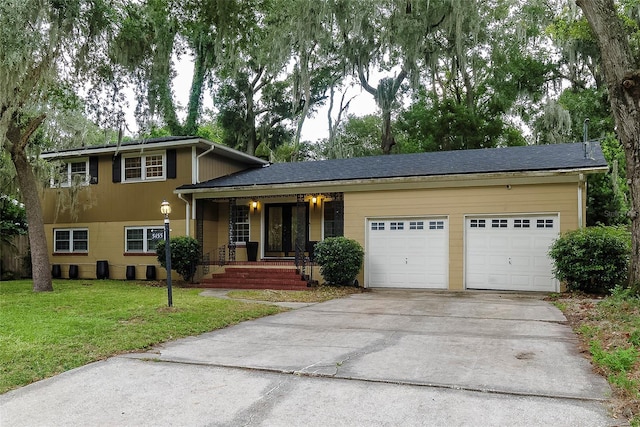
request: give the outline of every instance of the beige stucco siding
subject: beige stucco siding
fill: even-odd
[[[176,187],[182,184],[191,182],[191,148],[177,149],[176,162],[177,179],[169,179],[158,181],[124,182],[114,183],[112,175],[112,155],[106,155],[100,156],[98,166],[98,183],[82,187],[77,190],[77,217],[76,221],[80,222],[125,221],[137,221],[155,218],[161,218],[160,211],[160,205],[164,198],[170,202],[173,209],[171,218],[185,220],[185,203],[178,198],[173,192]],[[72,192],[70,188],[46,188],[43,193],[43,209],[45,223],[68,223],[73,221],[68,209],[64,211],[56,208],[56,204],[62,204],[61,208],[68,207]]]
[[[63,277],[68,277],[68,265],[73,264],[78,265],[79,278],[96,278],[96,261],[106,260],[109,264],[110,279],[126,279],[126,266],[131,265],[136,266],[136,279],[145,279],[147,265],[155,265],[158,280],[166,278],[166,272],[159,264],[155,254],[135,255],[125,254],[125,227],[139,226],[163,228],[163,219],[152,221],[98,222],[87,223],[47,224],[45,227],[51,264],[60,264]],[[55,253],[53,245],[54,229],[65,229],[68,228],[87,228],[89,236],[88,252],[75,254]],[[185,220],[171,220],[171,237],[184,235]],[[174,271],[174,277],[178,278]]]
[[[512,185],[509,189],[506,185],[477,187],[357,192],[345,193],[345,236],[357,240],[365,247],[366,224],[367,218],[446,216],[449,222],[449,289],[461,291],[464,287],[463,279],[464,265],[464,238],[465,216],[480,214],[511,214],[560,213],[560,231],[567,231],[578,227],[578,187],[577,183]],[[364,275],[361,271],[359,279],[360,283],[364,283]]]

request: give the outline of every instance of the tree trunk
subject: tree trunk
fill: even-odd
[[[600,49],[602,66],[608,89],[609,96],[618,136],[624,146],[627,166],[627,175],[630,189],[631,201],[631,211],[629,215],[632,221],[631,229],[632,235],[632,251],[629,278],[631,285],[636,286],[640,283],[640,155],[640,72],[633,60],[627,38],[613,0],[576,0],[576,4],[581,8],[595,35]]]
[[[246,142],[247,144],[246,149],[246,153],[250,155],[254,155],[257,144],[256,119],[255,111],[254,98],[253,99],[254,93],[252,88],[247,88],[245,92],[246,108],[246,116],[245,120],[246,126]]]
[[[383,127],[381,148],[384,154],[390,154],[392,148],[396,143],[395,139],[393,136],[391,128],[391,110],[383,111],[382,117],[383,121],[382,127]]]
[[[33,292],[53,291],[52,281],[44,223],[41,204],[38,194],[38,187],[36,178],[31,165],[24,150],[24,144],[20,144],[21,140],[25,140],[29,137],[22,134],[11,125],[11,129],[7,134],[8,139],[12,142],[11,155],[12,161],[15,167],[18,184],[24,205],[26,210],[33,276]]]
[[[190,90],[189,102],[187,109],[188,112],[184,127],[183,126],[185,136],[195,136],[198,129],[198,125],[197,121],[199,116],[202,102],[202,95],[206,71],[206,67],[204,53],[198,52],[195,59],[194,64],[193,78]]]

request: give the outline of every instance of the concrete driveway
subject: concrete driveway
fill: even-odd
[[[605,402],[611,392],[605,380],[593,373],[589,364],[578,352],[577,341],[559,310],[534,296],[499,293],[446,293],[403,291],[374,291],[236,325],[220,331],[171,342],[148,353],[120,356],[86,366],[0,396],[0,426],[64,425],[197,426],[397,426],[426,425],[591,426],[617,425],[621,422],[608,418]]]

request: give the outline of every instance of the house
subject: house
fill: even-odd
[[[174,208],[171,217],[172,235],[192,235],[200,241],[204,258],[212,264],[238,264],[256,256],[256,264],[292,260],[298,268],[307,267],[310,243],[340,234],[356,240],[365,248],[365,262],[357,281],[364,287],[450,289],[485,289],[531,291],[558,291],[560,286],[553,276],[547,249],[559,233],[585,226],[587,174],[606,172],[607,164],[599,147],[579,143],[383,156],[307,162],[272,164],[200,138],[177,138],[173,137],[134,142],[117,146],[94,147],[44,154],[43,158],[61,161],[67,165],[67,183],[78,173],[87,183],[77,196],[87,203],[74,219],[68,211],[56,214],[55,199],[65,189],[56,184],[44,194],[45,220],[50,241],[52,264],[82,264],[80,276],[95,277],[95,262],[107,259],[114,278],[124,278],[126,266],[157,265],[153,248],[162,227],[159,203],[166,198]]]

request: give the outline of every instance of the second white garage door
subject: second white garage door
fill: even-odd
[[[558,215],[530,216],[478,217],[470,217],[466,219],[466,246],[465,261],[466,289],[512,290],[525,291],[558,291],[557,281],[552,273],[552,261],[548,255],[548,250],[560,233]]]
[[[370,287],[447,289],[448,285],[448,220],[444,218],[421,218],[411,219],[399,218],[390,219],[369,220],[367,224],[367,239],[366,258],[367,286]]]

